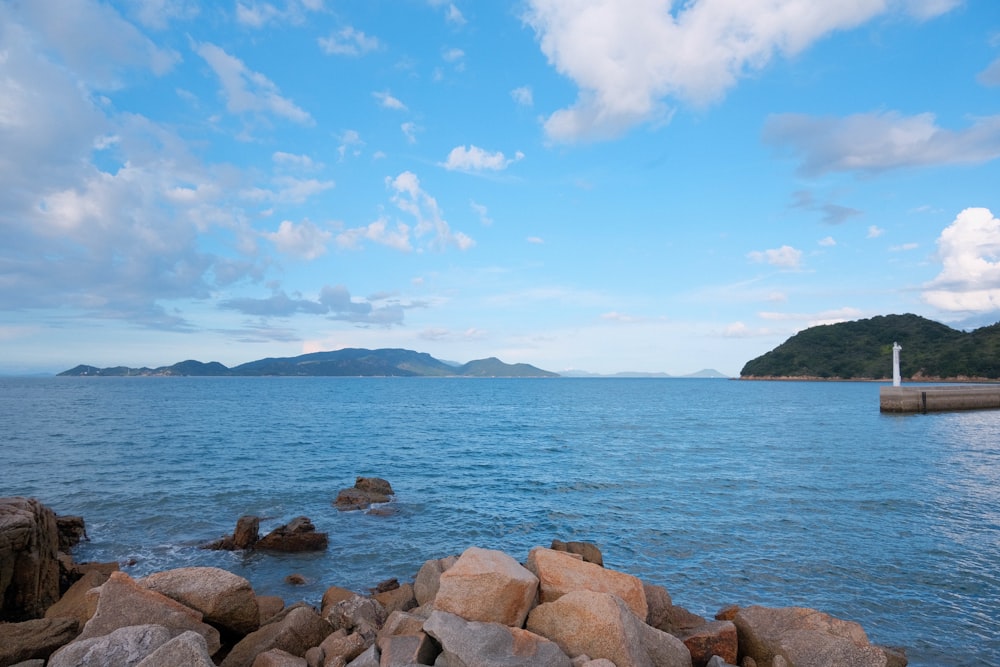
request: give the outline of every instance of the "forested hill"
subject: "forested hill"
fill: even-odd
[[[967,332],[956,330],[945,325],[913,314],[880,316],[849,322],[811,327],[798,333],[771,351],[746,363],[740,374],[740,378],[892,379],[892,344],[897,341],[901,346],[900,361],[901,377],[911,380],[933,380],[1000,379],[1000,323]]]

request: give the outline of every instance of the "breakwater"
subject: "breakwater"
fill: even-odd
[[[887,386],[881,387],[879,395],[881,412],[898,413],[920,413],[971,410],[1000,409],[1000,385],[962,385],[936,386],[911,386],[901,387]]]

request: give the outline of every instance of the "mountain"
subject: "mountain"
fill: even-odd
[[[945,325],[913,314],[879,316],[850,322],[811,327],[798,333],[771,351],[746,363],[740,373],[742,379],[783,378],[855,379],[879,380],[890,379],[892,374],[892,344],[897,341],[901,346],[900,361],[901,377],[911,380],[939,380],[1000,379],[1000,323],[967,332],[956,330]]]
[[[336,351],[320,352],[285,358],[266,358],[229,368],[218,362],[205,363],[193,360],[189,360],[156,369],[117,367],[108,368],[80,365],[58,374],[61,376],[327,376],[355,376],[452,377],[457,376],[480,377],[557,377],[557,374],[542,370],[527,364],[507,364],[495,358],[473,361],[458,366],[438,360],[428,354],[402,349],[381,349],[375,350],[348,348]]]

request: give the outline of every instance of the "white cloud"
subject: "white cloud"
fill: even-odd
[[[131,14],[142,24],[153,29],[165,29],[171,20],[190,20],[198,16],[200,9],[196,0],[132,0]]]
[[[969,208],[962,211],[949,226],[942,231],[937,241],[939,258],[942,264],[942,270],[936,278],[926,285],[922,297],[929,304],[942,310],[976,312],[1000,310],[1000,222],[987,208]]]
[[[560,73],[572,79],[581,90],[574,106],[554,112],[544,123],[549,138],[562,142],[614,136],[638,123],[668,115],[664,102],[668,97],[700,105],[720,99],[738,80],[767,66],[777,56],[793,56],[834,31],[854,28],[887,11],[890,5],[883,0],[854,0],[850,2],[817,2],[813,0],[744,0],[740,1],[700,0],[678,3],[655,0],[530,0],[524,19],[535,30],[543,53]],[[951,1],[905,0],[891,4],[920,18],[928,18],[947,11],[955,4]]]
[[[827,236],[818,242],[820,246],[827,247],[831,247],[836,246],[836,240],[831,236]]]
[[[778,248],[761,251],[751,251],[746,255],[750,260],[759,263],[765,263],[782,268],[791,269],[797,269],[801,266],[802,251],[796,249],[788,245],[784,245]]]
[[[279,8],[274,4],[257,0],[239,0],[236,4],[236,18],[239,23],[254,28],[261,28],[269,24],[279,22],[286,22],[295,24],[302,23],[305,19],[307,11],[319,11],[323,9],[323,0],[285,0],[283,8]]]
[[[845,118],[808,116],[800,114],[775,115],[768,119],[763,134],[765,141],[800,158],[800,172],[809,175],[817,175],[833,171],[851,171],[876,172],[905,167],[950,164],[974,164],[1000,158],[1000,115],[977,118],[968,129],[954,131],[938,127],[934,114],[926,113],[905,117],[896,112],[853,114]]]
[[[457,48],[451,48],[446,50],[442,53],[442,57],[446,62],[453,63],[457,63],[463,60],[465,56],[465,52],[461,49]]]
[[[399,222],[394,227],[390,227],[389,222],[383,217],[366,226],[350,229],[338,234],[336,241],[340,247],[352,249],[359,249],[361,240],[367,240],[396,249],[403,252],[409,252],[413,249],[410,239],[410,229],[408,225]]]
[[[281,96],[279,90],[275,84],[262,74],[248,69],[240,59],[230,55],[214,44],[205,43],[197,46],[197,51],[216,73],[222,86],[227,108],[231,113],[240,114],[249,112],[268,113],[286,118],[300,124],[309,125],[314,124],[310,114],[296,106],[292,101]]]
[[[393,96],[387,91],[379,91],[377,92],[373,92],[372,94],[383,108],[405,111],[408,108],[401,101]]]
[[[541,245],[545,243],[544,239],[540,237],[536,236],[530,236],[525,239],[528,243],[536,245]]]
[[[277,151],[273,153],[272,158],[275,164],[295,167],[307,170],[313,170],[321,167],[322,165],[316,162],[310,157],[306,155],[301,155],[293,154],[281,151]]]
[[[327,54],[336,55],[359,56],[382,48],[381,42],[376,37],[372,37],[350,26],[347,26],[325,38],[319,38],[318,42],[322,50]]]
[[[867,231],[866,238],[872,239],[877,238],[881,236],[885,233],[885,230],[874,225],[869,226]]]
[[[277,231],[272,233],[263,233],[264,237],[272,241],[280,252],[310,260],[318,258],[326,253],[326,245],[332,236],[332,232],[321,229],[307,219],[298,225],[290,221],[286,220],[281,222]]]
[[[461,26],[465,24],[466,20],[461,11],[453,4],[449,4],[445,14],[446,21],[453,24]]]
[[[1000,57],[991,63],[988,67],[977,75],[977,80],[983,85],[991,87],[1000,86]]]
[[[343,160],[349,151],[355,158],[361,154],[361,148],[365,143],[361,138],[359,133],[354,130],[347,130],[341,135],[340,144],[338,147],[339,160]]]
[[[919,248],[919,243],[911,242],[893,246],[889,248],[890,252],[904,252],[914,250]]]
[[[323,181],[316,179],[301,179],[288,176],[278,176],[273,179],[274,188],[257,187],[248,189],[241,192],[241,196],[247,200],[254,202],[301,203],[313,196],[335,187],[335,183],[331,181]]]
[[[413,144],[417,143],[416,135],[420,128],[413,122],[405,122],[401,124],[400,128],[406,138],[408,143]]]
[[[474,201],[470,201],[470,206],[477,215],[484,226],[491,226],[494,222],[492,218],[489,216],[487,207]]]
[[[533,106],[533,93],[531,87],[527,86],[523,86],[513,89],[511,92],[512,99],[519,105],[528,107]]]
[[[414,217],[416,221],[413,232],[417,240],[428,235],[431,239],[429,245],[430,249],[441,250],[453,245],[464,251],[475,245],[475,240],[461,232],[453,232],[445,219],[436,199],[421,188],[418,177],[412,172],[406,171],[393,178],[386,178],[386,184],[393,192],[392,201],[400,210]]]
[[[861,310],[851,307],[842,307],[842,308],[823,311],[816,313],[797,313],[763,312],[758,313],[759,318],[770,321],[789,321],[801,323],[801,328],[805,328],[827,324],[832,324],[859,319],[864,314]]]
[[[468,148],[461,146],[456,147],[450,152],[446,161],[440,165],[450,170],[475,171],[489,170],[498,171],[505,169],[515,162],[523,159],[524,154],[518,151],[513,158],[508,159],[502,152],[491,153],[471,144]]]

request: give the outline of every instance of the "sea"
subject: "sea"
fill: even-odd
[[[1000,665],[1000,411],[880,415],[877,382],[757,382],[711,379],[525,378],[150,377],[92,378],[0,378],[0,494],[36,497],[59,514],[83,515],[89,538],[73,552],[77,561],[116,561],[133,577],[183,566],[217,566],[246,577],[260,594],[318,605],[325,588],[335,585],[363,592],[389,577],[411,582],[422,564],[475,546],[503,551],[523,562],[531,548],[558,540],[595,542],[602,550],[606,566],[666,587],[676,604],[709,618],[726,605],[805,606],[862,624],[873,643],[905,647],[911,665]],[[238,517],[261,516],[261,533],[304,515],[330,539],[326,552],[294,555],[208,551],[198,547],[233,531]],[[352,486],[357,476],[378,476],[390,481],[396,496],[377,513],[339,511],[331,504],[340,489]],[[289,574],[302,575],[305,585],[285,583]]]

